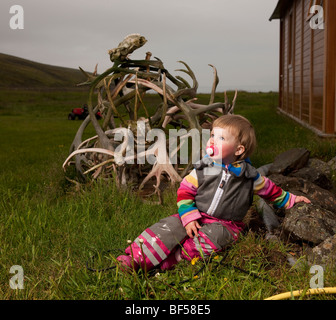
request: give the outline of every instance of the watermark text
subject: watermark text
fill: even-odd
[[[310,280],[310,288],[315,289],[320,289],[324,288],[324,270],[322,266],[318,265],[313,265],[310,269],[310,274],[313,274],[312,278]]]
[[[9,21],[9,25],[12,30],[23,29],[24,29],[24,10],[22,6],[20,5],[14,5],[10,7],[9,13],[13,15],[12,16]]]
[[[322,6],[318,5],[315,5],[310,8],[310,13],[313,14],[309,22],[310,24],[311,29],[315,30],[318,29],[324,29],[324,11]]]
[[[24,274],[23,267],[19,265],[13,265],[10,269],[10,273],[15,275],[10,278],[9,284],[11,289],[24,289]]]

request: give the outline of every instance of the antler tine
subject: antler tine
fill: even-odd
[[[95,76],[97,76],[97,74],[98,62],[95,67],[94,71],[92,75]]]
[[[97,75],[97,70],[98,64],[96,64],[94,71],[92,74],[90,74],[80,67],[79,68],[79,69],[87,79],[86,81],[78,84],[76,85],[79,86],[89,85],[96,79]]]
[[[209,104],[213,104],[214,103],[215,93],[217,86],[219,82],[219,79],[217,74],[217,70],[213,65],[209,64],[209,66],[213,68],[214,76],[213,84],[211,94],[210,100]]]
[[[183,61],[178,61],[178,62],[183,64],[187,69],[187,70],[182,69],[178,69],[174,71],[180,71],[185,73],[189,75],[191,78],[193,82],[193,86],[191,88],[189,85],[185,85],[185,81],[186,80],[182,81],[184,84],[184,88],[177,91],[174,95],[175,98],[177,98],[183,95],[188,95],[192,97],[195,97],[197,92],[198,87],[198,83],[195,75],[191,68],[188,65],[188,64]]]
[[[225,108],[224,106],[223,111],[224,115],[226,112],[227,114],[230,107],[228,104],[228,100],[227,93],[228,92],[224,91],[224,104]]]
[[[160,128],[163,124],[165,119],[166,112],[167,114],[168,103],[166,89],[166,75],[167,74],[163,73],[162,81],[163,93],[163,111],[159,122],[159,126]]]
[[[198,115],[202,113],[203,113],[218,109],[219,108],[223,108],[226,106],[222,104],[224,103],[217,102],[209,105],[203,105],[191,103],[188,104],[194,109],[192,112],[193,114]]]
[[[182,77],[180,76],[176,76],[176,79],[180,80],[185,86],[185,87],[190,88],[191,88],[190,84]]]
[[[195,75],[191,68],[188,65],[188,64],[183,61],[178,61],[178,62],[183,64],[187,69],[187,71],[183,69],[179,69],[175,71],[181,71],[186,73],[192,78],[193,82],[193,86],[197,91],[198,85],[198,83]]]
[[[235,94],[232,104],[232,109],[231,107],[232,111],[233,112],[236,102],[238,92],[236,88],[235,93]]]
[[[234,113],[234,109],[236,102],[238,92],[236,88],[234,97],[232,103],[232,104],[229,108],[227,113],[229,114],[233,114]]]

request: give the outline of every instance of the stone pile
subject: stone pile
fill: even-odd
[[[336,265],[336,189],[335,185],[336,163],[336,156],[327,163],[318,159],[310,158],[310,152],[302,148],[289,150],[277,156],[273,163],[262,167],[258,169],[260,173],[266,176],[283,189],[297,195],[302,195],[311,200],[312,204],[299,203],[289,210],[275,210],[267,205],[263,200],[260,200],[256,207],[262,212],[263,220],[270,234],[278,234],[292,241],[308,244],[305,254],[309,263],[325,265],[331,263]]]

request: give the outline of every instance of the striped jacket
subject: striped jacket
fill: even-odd
[[[272,203],[276,207],[289,209],[295,204],[295,196],[277,186],[269,179],[259,174],[257,170],[250,164],[249,160],[239,161],[226,166],[213,162],[210,157],[205,156],[195,167],[190,174],[183,179],[177,192],[177,202],[178,210],[183,226],[202,217],[201,212],[205,213],[216,218],[231,221],[242,221],[252,203],[253,195],[257,195]]]

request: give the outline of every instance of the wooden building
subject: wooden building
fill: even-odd
[[[293,118],[323,136],[335,136],[336,132],[336,18],[336,0],[279,0],[270,20],[280,19],[280,52],[279,75],[279,110]],[[320,6],[313,9],[319,9],[319,12],[311,9],[313,5]]]

